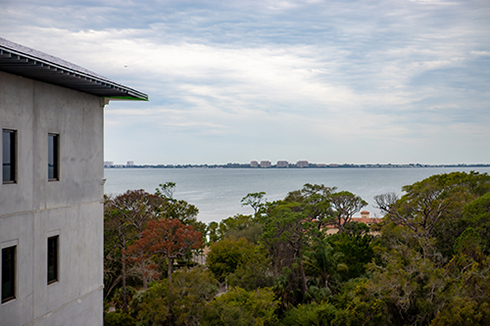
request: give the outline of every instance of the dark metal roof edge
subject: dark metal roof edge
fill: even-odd
[[[53,57],[63,62],[69,63],[73,68],[57,63],[20,51],[11,48],[0,43],[0,51],[9,53],[9,54],[24,58],[28,60],[33,61],[35,65],[39,65],[41,66],[46,65],[62,71],[60,73],[64,74],[66,73],[71,74],[78,78],[84,78],[92,82],[106,85],[113,89],[117,89],[127,94],[131,97],[138,100],[148,100],[148,95],[126,86],[115,82],[107,78],[98,75],[78,66],[61,59]],[[81,70],[74,69],[79,67]],[[129,99],[129,97],[125,99]]]

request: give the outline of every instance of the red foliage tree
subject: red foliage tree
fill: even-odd
[[[157,254],[163,254],[166,258],[168,262],[168,272],[169,286],[172,282],[172,270],[173,260],[178,257],[184,257],[190,250],[202,247],[202,236],[200,232],[196,231],[192,225],[185,225],[177,219],[166,219],[157,221],[150,221],[142,234],[142,238],[137,241],[127,249],[127,254],[137,256],[137,259],[145,259],[150,256]]]
[[[106,211],[111,210],[117,213],[117,215],[125,229],[129,231],[135,231],[137,239],[141,239],[144,231],[149,221],[159,219],[166,207],[166,201],[162,198],[160,196],[148,193],[142,189],[138,190],[130,190],[110,200],[106,207]],[[142,279],[144,288],[147,289],[147,270],[146,261],[142,259],[137,260],[141,265]],[[131,240],[131,237],[126,240]]]

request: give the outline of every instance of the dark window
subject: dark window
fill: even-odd
[[[2,285],[2,303],[6,302],[10,300],[15,299],[15,263],[16,247],[15,246],[11,247],[2,249],[2,273],[1,277],[2,277],[1,281]]]
[[[49,134],[48,137],[48,180],[59,180],[59,135],[55,134]]]
[[[47,247],[48,245],[47,252],[47,280],[48,284],[58,281],[58,242],[59,236],[48,237]]]
[[[3,183],[14,183],[16,174],[16,132],[11,130],[3,130],[2,141],[2,148],[3,164],[2,171]]]

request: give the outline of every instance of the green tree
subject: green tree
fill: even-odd
[[[309,249],[305,253],[305,271],[310,278],[314,278],[318,280],[318,286],[328,289],[330,293],[340,284],[341,274],[348,270],[348,267],[340,261],[343,257],[343,252],[335,251],[333,246],[329,243],[328,239],[322,238],[318,238],[313,241]]]
[[[156,188],[155,193],[158,196],[170,201],[173,201],[174,199],[173,197],[176,190],[176,183],[174,182],[167,182],[163,184],[159,184],[159,188]]]
[[[334,189],[320,185],[305,184],[302,189],[290,192],[283,201],[267,203],[267,208],[259,219],[264,231],[261,242],[268,250],[273,262],[274,275],[278,277],[275,288],[277,295],[282,298],[282,308],[284,309],[291,305],[303,302],[308,291],[307,280],[304,264],[304,254],[314,239],[321,236],[321,229],[323,224],[331,223],[332,211],[329,198]]]
[[[345,270],[341,273],[343,282],[351,278],[355,278],[363,276],[366,272],[367,264],[373,260],[374,256],[373,247],[377,245],[377,243],[370,234],[350,234],[346,233],[335,234],[328,237],[327,241],[332,245],[333,249],[338,255],[337,264],[345,264]]]
[[[209,223],[206,228],[206,235],[208,235],[209,239],[209,240],[205,242],[208,244],[212,244],[216,242],[221,240],[219,233],[219,223],[215,221],[213,221]]]
[[[265,249],[259,245],[254,245],[253,250],[244,250],[242,254],[242,259],[238,264],[234,272],[228,275],[228,281],[230,286],[239,287],[248,291],[252,291],[261,288],[269,287],[273,286],[274,282],[271,271],[271,262]]]
[[[104,315],[104,326],[135,326],[136,324],[136,320],[128,314],[124,312],[112,312]]]
[[[330,322],[334,319],[337,312],[337,308],[333,305],[329,303],[318,303],[313,303],[302,305],[301,304],[287,311],[284,318],[283,317],[282,324],[285,326],[326,326],[335,325]]]
[[[273,326],[278,325],[279,321],[275,313],[278,303],[275,299],[273,291],[269,288],[263,288],[252,291],[247,291],[241,288],[235,287],[226,293],[216,298],[207,305],[202,321],[202,325],[223,326],[247,326],[251,325],[264,326],[268,325]]]
[[[486,255],[490,255],[490,191],[484,195],[467,204],[464,208],[463,213],[463,217],[460,222],[459,229],[470,227],[474,228],[478,232],[480,236],[482,246],[482,250]]]
[[[360,197],[350,192],[346,191],[340,191],[342,192],[337,192],[330,195],[330,204],[334,211],[334,223],[337,227],[340,233],[345,232],[345,225],[351,221],[354,214],[359,212],[363,207],[367,205],[367,202]]]
[[[454,246],[454,254],[451,260],[446,267],[450,274],[451,279],[453,283],[453,290],[455,298],[466,298],[474,302],[478,306],[490,300],[490,257],[482,252],[482,240],[478,232],[469,226],[456,240]]]
[[[255,216],[260,213],[260,212],[265,206],[265,202],[267,201],[265,197],[266,192],[260,192],[256,193],[250,193],[241,199],[242,206],[248,205],[252,207],[254,210],[254,214]]]
[[[213,299],[217,293],[218,289],[217,283],[211,272],[203,268],[194,268],[189,270],[185,269],[177,272],[174,278],[173,287],[173,292],[171,296],[175,301],[172,307],[172,311],[176,317],[176,325],[199,325],[203,316],[205,307],[209,301]]]
[[[380,209],[386,213],[385,219],[398,225],[402,225],[410,229],[419,236],[427,238],[436,237],[437,241],[436,245],[439,251],[446,257],[451,257],[455,239],[462,233],[467,226],[461,224],[464,206],[479,197],[490,191],[490,176],[476,172],[454,172],[447,174],[435,175],[402,188],[405,193],[399,200],[395,194],[387,194],[376,196],[375,199]]]
[[[366,287],[364,291],[364,302],[370,303],[378,299],[383,301],[389,313],[394,324],[414,324],[427,325],[435,316],[436,312],[444,306],[451,288],[446,268],[438,268],[436,264],[416,250],[404,244],[391,247],[390,251],[383,253],[383,264],[370,266],[373,276],[372,280]]]
[[[194,225],[197,221],[197,215],[199,211],[197,207],[183,200],[173,200],[166,202],[165,209],[161,213],[161,217],[167,219],[176,219],[187,225]]]
[[[456,240],[454,246],[454,250],[455,254],[464,255],[473,259],[473,260],[480,261],[483,259],[483,254],[481,250],[481,245],[482,241],[480,236],[478,232],[472,227],[468,227]]]
[[[329,237],[336,252],[343,252],[342,257],[354,257],[359,260],[359,272],[346,282],[335,300],[338,310],[331,324],[340,325],[482,325],[488,323],[486,314],[490,289],[490,259],[483,253],[484,243],[480,223],[485,224],[485,197],[490,185],[488,176],[475,173],[462,173],[458,172],[431,177],[403,188],[406,193],[399,200],[394,194],[385,194],[376,198],[380,207],[385,209],[386,213],[379,240],[362,239],[362,233],[352,236],[345,233]],[[350,270],[356,269],[356,261],[344,261]],[[367,273],[361,271],[367,267]],[[372,263],[365,264],[371,259]]]
[[[430,326],[458,326],[462,325],[469,326],[479,326],[490,325],[490,306],[488,302],[484,302],[479,305],[476,301],[469,298],[455,297],[442,308],[435,318],[431,321]]]
[[[383,300],[377,299],[373,299],[368,302],[362,301],[359,297],[355,297],[351,304],[346,309],[337,311],[335,318],[331,321],[331,325],[346,326],[376,326],[381,325],[388,326],[392,324],[386,304]]]
[[[251,257],[255,251],[255,246],[243,238],[237,239],[233,237],[230,237],[215,243],[210,246],[210,250],[207,256],[207,265],[219,282],[224,282],[228,276],[236,271],[239,265],[246,262],[246,259]]]
[[[205,236],[207,227],[205,223],[196,219],[200,209],[184,200],[178,200],[173,197],[176,190],[176,183],[172,182],[167,182],[159,185],[160,187],[156,189],[155,194],[163,200],[165,204],[160,213],[160,218],[171,219],[177,219],[186,225],[191,225],[203,235],[203,241],[206,242]]]
[[[227,237],[244,238],[248,240],[249,242],[257,244],[259,240],[262,233],[262,226],[258,223],[258,219],[250,215],[237,214],[237,215],[222,220],[219,224],[217,232],[218,238],[220,240],[224,239]]]
[[[144,326],[161,325],[200,325],[206,304],[217,294],[217,283],[211,273],[202,268],[194,268],[192,269],[182,269],[175,272],[173,285],[170,290],[168,282],[154,283],[146,291],[142,291],[135,296],[131,303],[132,310],[139,321],[138,325]]]
[[[308,222],[302,211],[300,204],[293,202],[277,202],[270,207],[266,216],[262,219],[263,223],[264,232],[262,240],[265,245],[271,252],[276,270],[285,268],[293,273],[288,273],[291,277],[290,281],[292,287],[294,281],[298,280],[300,285],[301,295],[300,302],[307,290],[306,276],[304,269],[303,260],[304,250],[307,244],[308,238],[308,232],[311,228],[312,224]],[[298,274],[299,278],[295,277]]]
[[[311,222],[315,222],[319,230],[326,224],[332,223],[334,216],[334,212],[330,200],[332,194],[336,188],[331,188],[323,185],[313,184],[306,183],[302,189],[290,192],[284,200],[284,202],[297,203],[297,209],[301,210],[305,216],[306,219]]]

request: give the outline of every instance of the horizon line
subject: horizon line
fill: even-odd
[[[433,167],[455,167],[462,166],[460,167],[469,166],[467,167],[476,166],[490,166],[490,163],[485,163],[481,162],[477,163],[419,163],[421,162],[413,163],[319,163],[302,160],[295,162],[290,162],[283,160],[277,161],[275,165],[270,161],[265,160],[260,162],[256,161],[252,161],[248,163],[231,162],[225,163],[156,163],[146,163],[138,164],[133,161],[128,161],[125,163],[114,163],[114,161],[104,161],[104,167],[108,166],[113,167],[117,166],[138,167],[159,167],[192,166],[197,167],[224,166],[222,167],[239,166],[257,168],[264,168],[277,167],[279,162],[284,162],[288,166],[281,166],[282,168],[291,167],[297,167],[299,162],[305,168],[310,166],[325,167],[352,166],[399,166],[405,166],[410,167],[414,166]],[[266,165],[261,167],[261,163]]]

